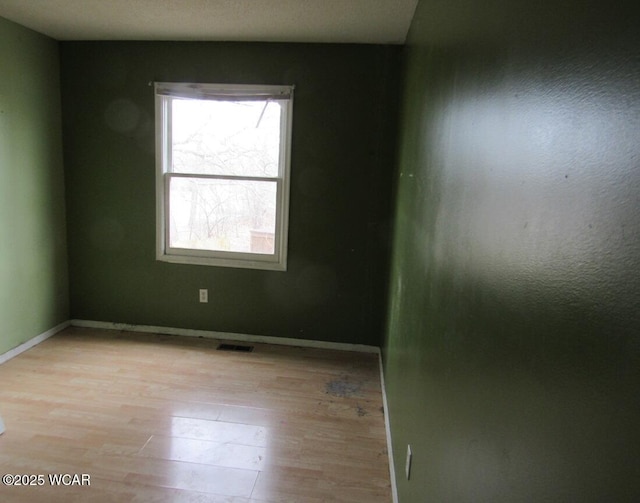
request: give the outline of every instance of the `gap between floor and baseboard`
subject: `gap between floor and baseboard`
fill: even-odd
[[[243,342],[261,343],[346,351],[352,351],[377,354],[378,356],[387,443],[390,477],[393,503],[398,503],[397,491],[390,424],[382,358],[380,348],[374,346],[333,342],[264,336],[199,330],[105,322],[73,319],[66,321],[39,335],[0,355],[0,364],[4,363],[51,337],[69,326],[150,333],[207,338],[212,339]]]
[[[71,321],[66,321],[50,329],[43,333],[32,338],[12,349],[0,355],[0,365],[7,361],[24,352],[51,337],[71,325]]]
[[[190,329],[140,325],[75,319],[70,322],[72,326],[87,328],[108,329],[112,330],[127,331],[204,338],[219,340],[282,345],[323,349],[329,349],[379,354],[379,348],[375,346],[300,339],[232,333]]]

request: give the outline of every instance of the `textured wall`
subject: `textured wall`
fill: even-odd
[[[66,237],[64,202],[58,50],[56,42],[4,19],[0,18],[0,139],[0,355],[68,319],[68,303]]]
[[[406,50],[389,323],[384,355],[400,502],[637,501],[640,496],[640,394],[640,58],[640,41],[632,12],[620,2],[443,2],[420,0]],[[403,474],[407,443],[413,446],[413,476],[408,483]]]
[[[383,330],[384,296],[387,245],[384,240],[389,217],[392,144],[393,121],[388,119],[392,94],[390,84],[397,60],[397,48],[378,46],[331,46],[268,44],[164,43],[71,43],[61,43],[72,318],[379,345]],[[288,272],[275,272],[161,263],[155,260],[155,207],[154,98],[150,81],[295,84]],[[209,304],[198,304],[198,288],[209,288]]]

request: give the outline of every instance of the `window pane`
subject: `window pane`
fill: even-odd
[[[282,109],[281,103],[274,101],[226,101],[187,99],[172,99],[172,171],[178,173],[209,174],[218,174],[278,177],[280,141],[280,120]]]
[[[170,247],[206,250],[266,254],[275,254],[274,240],[276,220],[276,201],[277,183],[268,181],[247,181],[170,177]]]

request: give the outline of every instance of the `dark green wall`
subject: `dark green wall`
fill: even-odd
[[[6,20],[0,17],[0,333],[0,355],[67,320],[69,316],[61,127],[58,47],[55,41]]]
[[[388,398],[400,502],[628,502],[640,500],[640,90],[640,38],[631,2],[419,1],[404,55],[404,80],[397,181],[398,185],[387,338],[384,350]],[[407,443],[413,446],[413,468],[410,482],[403,476]]]
[[[61,44],[63,106],[72,318],[379,345],[383,330],[385,278],[390,202],[393,121],[390,107],[393,90],[391,75],[397,74],[398,48],[377,46],[191,43],[88,43],[66,42]],[[155,260],[154,97],[149,81],[176,81],[283,84],[295,84],[290,212],[289,265],[287,273],[162,263]],[[209,304],[198,304],[198,288],[209,288]]]

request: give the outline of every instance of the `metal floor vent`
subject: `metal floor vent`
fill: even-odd
[[[254,346],[242,345],[224,344],[220,344],[217,348],[217,350],[227,351],[246,352],[252,352],[254,348]]]

